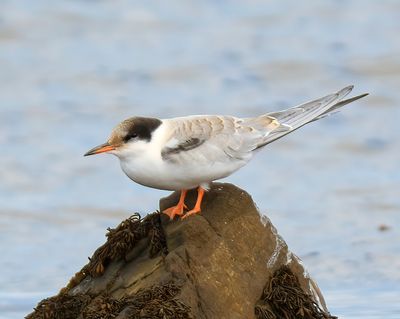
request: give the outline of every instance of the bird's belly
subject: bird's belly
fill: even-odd
[[[200,163],[180,164],[162,161],[157,161],[141,160],[139,157],[128,161],[121,161],[121,168],[129,178],[137,183],[148,187],[166,190],[171,190],[190,189],[209,182],[223,178],[229,175],[247,163],[245,162],[219,163]]]
[[[149,187],[158,189],[169,190],[175,190],[180,189],[174,187],[167,182],[167,172],[160,170],[160,163],[154,162],[148,160],[144,161],[139,158],[129,160],[121,160],[120,164],[123,171],[130,179],[139,184]]]

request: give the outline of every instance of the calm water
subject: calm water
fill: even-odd
[[[0,269],[0,318],[21,318],[42,298],[56,293],[85,262],[95,248],[104,241],[105,230],[137,210],[144,214],[157,209],[158,199],[168,193],[142,187],[131,182],[121,173],[117,159],[110,156],[85,158],[81,155],[90,148],[105,141],[112,127],[122,119],[134,115],[169,117],[202,113],[215,113],[250,116],[287,107],[329,93],[349,84],[356,84],[355,93],[371,92],[371,96],[345,109],[342,113],[309,126],[265,149],[245,168],[227,179],[250,192],[263,213],[268,214],[293,251],[299,255],[323,291],[331,312],[342,318],[400,318],[400,125],[400,39],[400,1],[392,1],[178,1],[159,2],[122,0],[110,1],[2,1],[0,5],[0,194]],[[387,226],[389,230],[379,231],[381,225]]]

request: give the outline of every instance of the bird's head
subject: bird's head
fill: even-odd
[[[115,127],[106,143],[96,146],[83,155],[86,156],[104,153],[111,153],[121,158],[122,157],[134,154],[143,151],[144,147],[151,141],[153,132],[162,124],[161,120],[155,118],[133,117],[123,121]]]

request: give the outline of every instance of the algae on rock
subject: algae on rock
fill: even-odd
[[[71,279],[67,286],[60,291],[59,295],[43,300],[27,318],[31,319],[42,318],[119,318],[177,318],[222,319],[265,318],[269,319],[288,318],[331,318],[325,304],[323,297],[314,281],[310,278],[297,257],[289,251],[287,246],[267,217],[261,216],[250,196],[244,191],[230,184],[214,183],[211,189],[204,197],[201,214],[182,220],[169,221],[168,217],[157,212],[149,215],[142,219],[136,214],[124,221],[117,228],[108,230],[106,243],[97,249],[86,266]],[[176,192],[160,201],[160,210],[173,205],[178,201],[179,194]],[[196,192],[189,192],[186,201],[189,206],[194,204]]]

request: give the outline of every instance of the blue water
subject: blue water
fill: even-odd
[[[363,0],[335,1],[177,1],[159,2],[122,0],[98,1],[2,0],[0,4],[0,178],[0,318],[22,318],[42,298],[55,294],[86,261],[96,247],[104,242],[105,229],[136,211],[146,213],[157,209],[158,199],[168,193],[135,185],[121,173],[117,160],[111,156],[83,158],[82,154],[92,147],[105,141],[112,127],[124,118],[134,115],[169,117],[203,113],[251,116],[291,106],[329,93],[349,84],[356,84],[355,94],[371,92],[369,97],[348,107],[339,114],[304,128],[265,149],[247,166],[226,180],[241,186],[251,194],[262,212],[270,217],[293,251],[300,256],[323,292],[331,312],[341,318],[400,318],[400,126],[400,40],[400,2]],[[389,227],[385,232],[378,229],[381,225]]]

